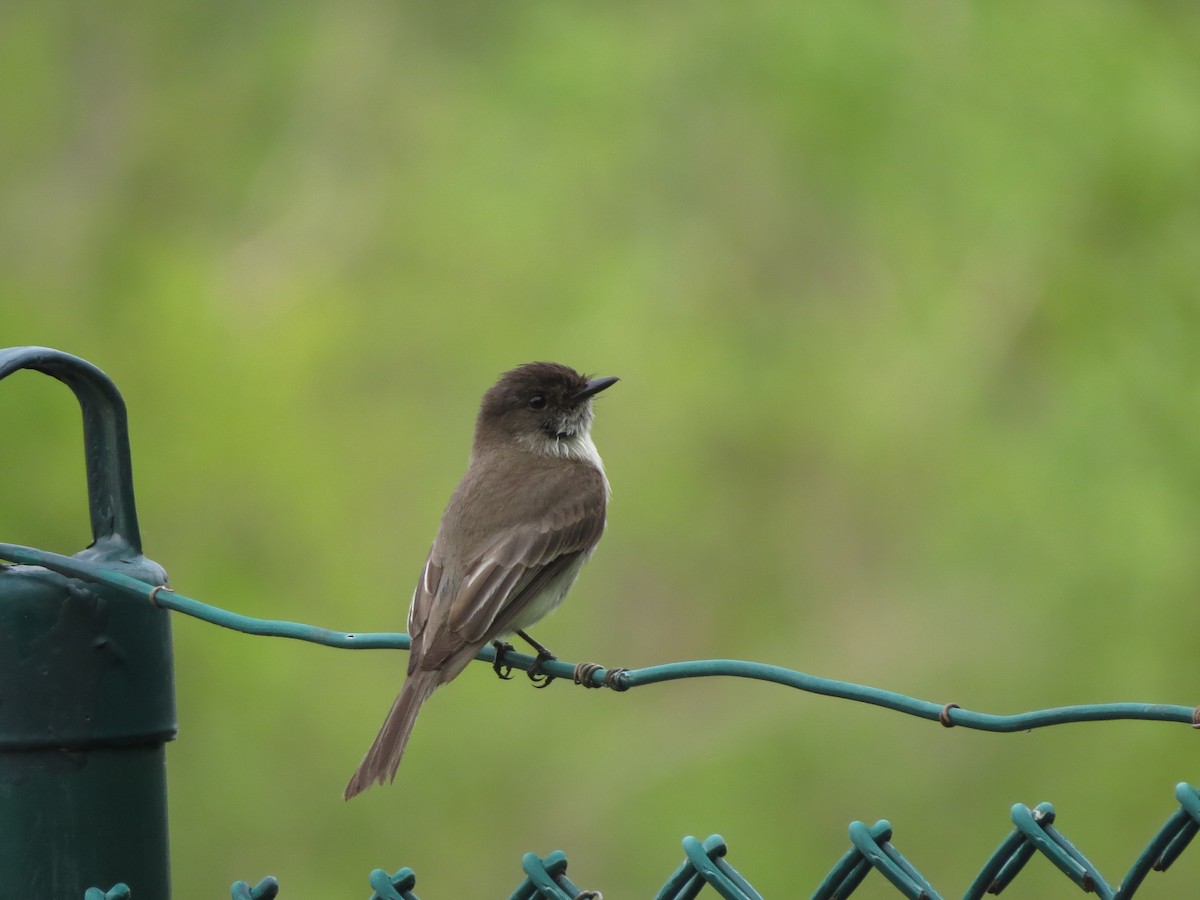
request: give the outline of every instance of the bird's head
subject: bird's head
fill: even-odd
[[[576,450],[588,437],[593,418],[592,398],[619,380],[615,377],[589,378],[567,366],[549,362],[534,362],[519,366],[503,374],[498,381],[484,396],[477,421],[476,440],[503,439],[516,442],[531,451],[554,456],[577,456]]]

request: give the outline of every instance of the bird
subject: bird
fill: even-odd
[[[611,489],[591,433],[594,397],[620,380],[615,377],[588,377],[564,364],[532,361],[505,372],[483,396],[477,415],[468,468],[447,503],[435,538],[413,592],[407,623],[411,641],[406,677],[386,720],[343,793],[347,801],[371,786],[394,780],[420,708],[438,687],[454,679],[489,642],[497,645],[496,673],[504,677],[503,652],[511,647],[500,639],[518,634],[539,652],[530,676],[537,684],[540,664],[554,656],[524,631],[560,605],[603,535]]]

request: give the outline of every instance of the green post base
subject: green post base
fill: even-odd
[[[0,896],[38,900],[81,900],[89,887],[107,890],[120,881],[130,886],[132,897],[153,900],[170,897],[166,796],[165,747],[159,743],[144,746],[73,751],[0,751],[0,870],[4,875]]]

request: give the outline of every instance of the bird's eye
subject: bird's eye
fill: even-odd
[[[533,394],[530,398],[528,402],[529,409],[539,410],[545,407],[546,403],[546,398],[540,394]]]

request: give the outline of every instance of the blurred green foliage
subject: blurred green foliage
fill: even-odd
[[[465,463],[476,401],[501,369],[543,357],[624,380],[600,402],[595,434],[615,489],[607,536],[564,608],[536,632],[564,658],[633,666],[711,656],[756,659],[998,713],[1093,700],[1197,703],[1200,536],[1200,10],[1182,3],[502,4],[225,2],[54,6],[14,0],[0,9],[0,345],[44,344],[82,355],[112,374],[129,402],[145,549],[187,594],[249,614],[298,619],[347,630],[397,630],[441,510]],[[501,897],[518,882],[521,852],[567,850],[572,881],[615,898],[650,896],[679,862],[682,835],[722,832],[737,867],[768,897],[807,894],[846,847],[845,823],[889,817],[898,847],[945,893],[960,890],[1006,832],[1010,804],[1053,800],[1061,827],[1114,881],[1173,808],[1172,784],[1198,778],[1196,733],[1147,722],[1075,726],[1021,735],[983,735],[732,679],[669,684],[618,696],[559,684],[541,693],[474,667],[426,707],[396,784],[344,805],[340,792],[393,700],[405,659],[245,637],[176,619],[180,738],[168,751],[177,896],[222,896],[231,880],[278,875],[288,898],[365,895],[368,870],[414,866],[422,897]],[[1,537],[69,553],[88,542],[77,414],[65,389],[38,375],[17,375],[0,385]],[[1022,896],[1061,896],[1063,883],[1045,867],[1022,876]],[[1187,857],[1145,896],[1175,897],[1200,863]]]

